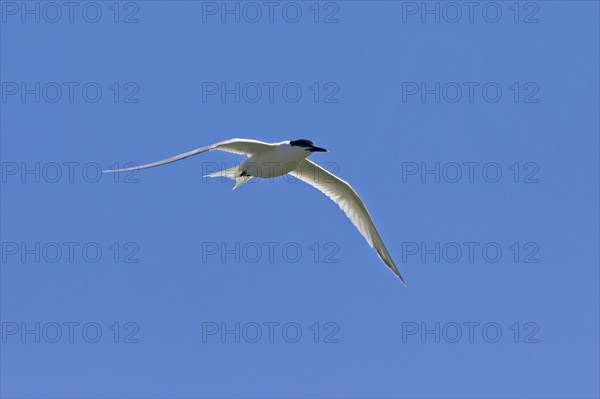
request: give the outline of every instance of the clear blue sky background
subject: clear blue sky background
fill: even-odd
[[[599,397],[598,123],[599,119],[598,3],[593,1],[519,3],[497,2],[501,15],[494,24],[496,8],[475,8],[472,23],[464,4],[461,17],[441,3],[439,24],[416,3],[351,1],[320,5],[316,23],[313,2],[297,2],[303,14],[297,24],[284,20],[279,2],[270,24],[267,7],[255,24],[255,9],[244,8],[238,24],[230,14],[224,24],[210,3],[147,1],[120,4],[117,16],[112,2],[98,2],[86,8],[87,18],[93,20],[97,4],[102,13],[97,24],[83,19],[81,2],[69,23],[69,9],[40,8],[40,23],[27,13],[22,23],[23,4],[2,1],[1,56],[2,261],[1,266],[1,395],[9,397]],[[233,183],[202,179],[203,170],[221,162],[231,167],[240,157],[215,152],[136,174],[132,184],[105,175],[92,184],[81,176],[94,180],[97,165],[149,162],[232,137],[245,137],[268,141],[308,138],[332,152],[311,156],[352,183],[369,208],[383,238],[408,283],[407,289],[390,273],[335,204],[309,186],[284,180],[250,183],[232,192]],[[255,86],[249,85],[237,104],[232,96],[208,95],[206,82],[263,84],[262,97],[253,104]],[[408,92],[424,82],[430,90],[440,83],[440,101]],[[437,162],[442,174],[437,184],[433,175],[407,174],[414,167],[434,168]],[[293,84],[285,100],[281,88],[290,81],[301,88],[303,97],[293,104]],[[22,83],[33,90],[40,81],[39,104],[32,93],[22,98]],[[91,81],[103,90],[96,103],[93,84],[84,99],[81,89]],[[263,82],[277,82],[272,103]],[[471,183],[468,176],[468,162],[479,162]],[[241,250],[222,259],[220,244],[234,250]],[[439,252],[422,257],[421,244],[434,251],[439,242]],[[71,183],[65,162],[77,162]],[[272,261],[266,249],[270,242],[277,242]],[[40,176],[20,174],[39,165]],[[66,243],[77,242],[71,262]],[[223,327],[235,331],[237,322],[241,333],[221,335]],[[470,102],[466,82],[477,84]],[[268,322],[278,323],[270,343]],[[477,242],[470,262],[466,244]],[[91,262],[97,246],[103,250],[98,262]],[[71,102],[66,82],[76,82]],[[70,343],[68,322],[77,323]],[[286,9],[288,19],[294,19],[294,4]],[[500,87],[503,95],[494,103],[495,87]],[[453,184],[457,164],[463,175]],[[64,90],[55,104],[57,84]],[[263,333],[254,344],[257,324]],[[54,184],[57,163],[62,174]],[[455,103],[457,85],[464,90]],[[103,335],[93,342],[98,326]],[[497,168],[503,175],[493,182]]]

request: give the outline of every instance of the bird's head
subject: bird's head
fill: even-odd
[[[311,152],[329,152],[328,150],[320,147],[314,146],[313,142],[309,140],[305,139],[297,139],[299,140],[294,140],[290,141],[290,145],[293,147],[299,147]]]

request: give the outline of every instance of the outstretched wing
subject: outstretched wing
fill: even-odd
[[[208,151],[217,150],[249,156],[258,151],[270,146],[271,144],[255,140],[234,138],[234,139],[226,140],[218,143],[190,151],[159,161],[143,165],[119,169],[103,170],[103,173],[120,172],[150,168],[170,163]]]
[[[318,165],[307,159],[299,164],[298,168],[289,173],[316,188],[327,196],[339,206],[368,242],[370,246],[374,248],[382,260],[395,275],[406,285],[391,256],[385,246],[363,202],[354,190],[348,183],[322,168]]]

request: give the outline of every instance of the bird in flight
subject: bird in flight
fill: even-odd
[[[228,177],[236,182],[234,189],[245,183],[252,178],[272,178],[288,174],[292,175],[314,187],[334,201],[343,211],[386,265],[399,279],[406,286],[405,282],[383,242],[363,202],[354,190],[348,183],[306,158],[313,152],[328,152],[328,150],[315,146],[312,141],[304,139],[285,141],[277,143],[268,143],[255,140],[234,138],[187,152],[159,161],[143,165],[119,169],[104,170],[103,173],[122,172],[150,168],[163,165],[209,151],[216,150],[248,156],[244,162],[234,167],[207,175],[207,177]]]

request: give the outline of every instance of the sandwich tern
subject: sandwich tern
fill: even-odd
[[[237,166],[207,175],[207,177],[217,177],[221,176],[229,178],[236,182],[234,189],[245,183],[252,178],[274,178],[288,173],[307,183],[320,191],[336,203],[359,231],[385,264],[401,281],[406,286],[405,282],[383,242],[363,202],[354,190],[348,183],[306,158],[313,152],[328,152],[328,150],[315,146],[312,141],[304,139],[286,141],[275,143],[268,143],[255,140],[234,138],[187,152],[159,161],[139,166],[118,169],[104,170],[105,173],[130,171],[156,167],[209,151],[218,150],[248,156],[246,160]]]

